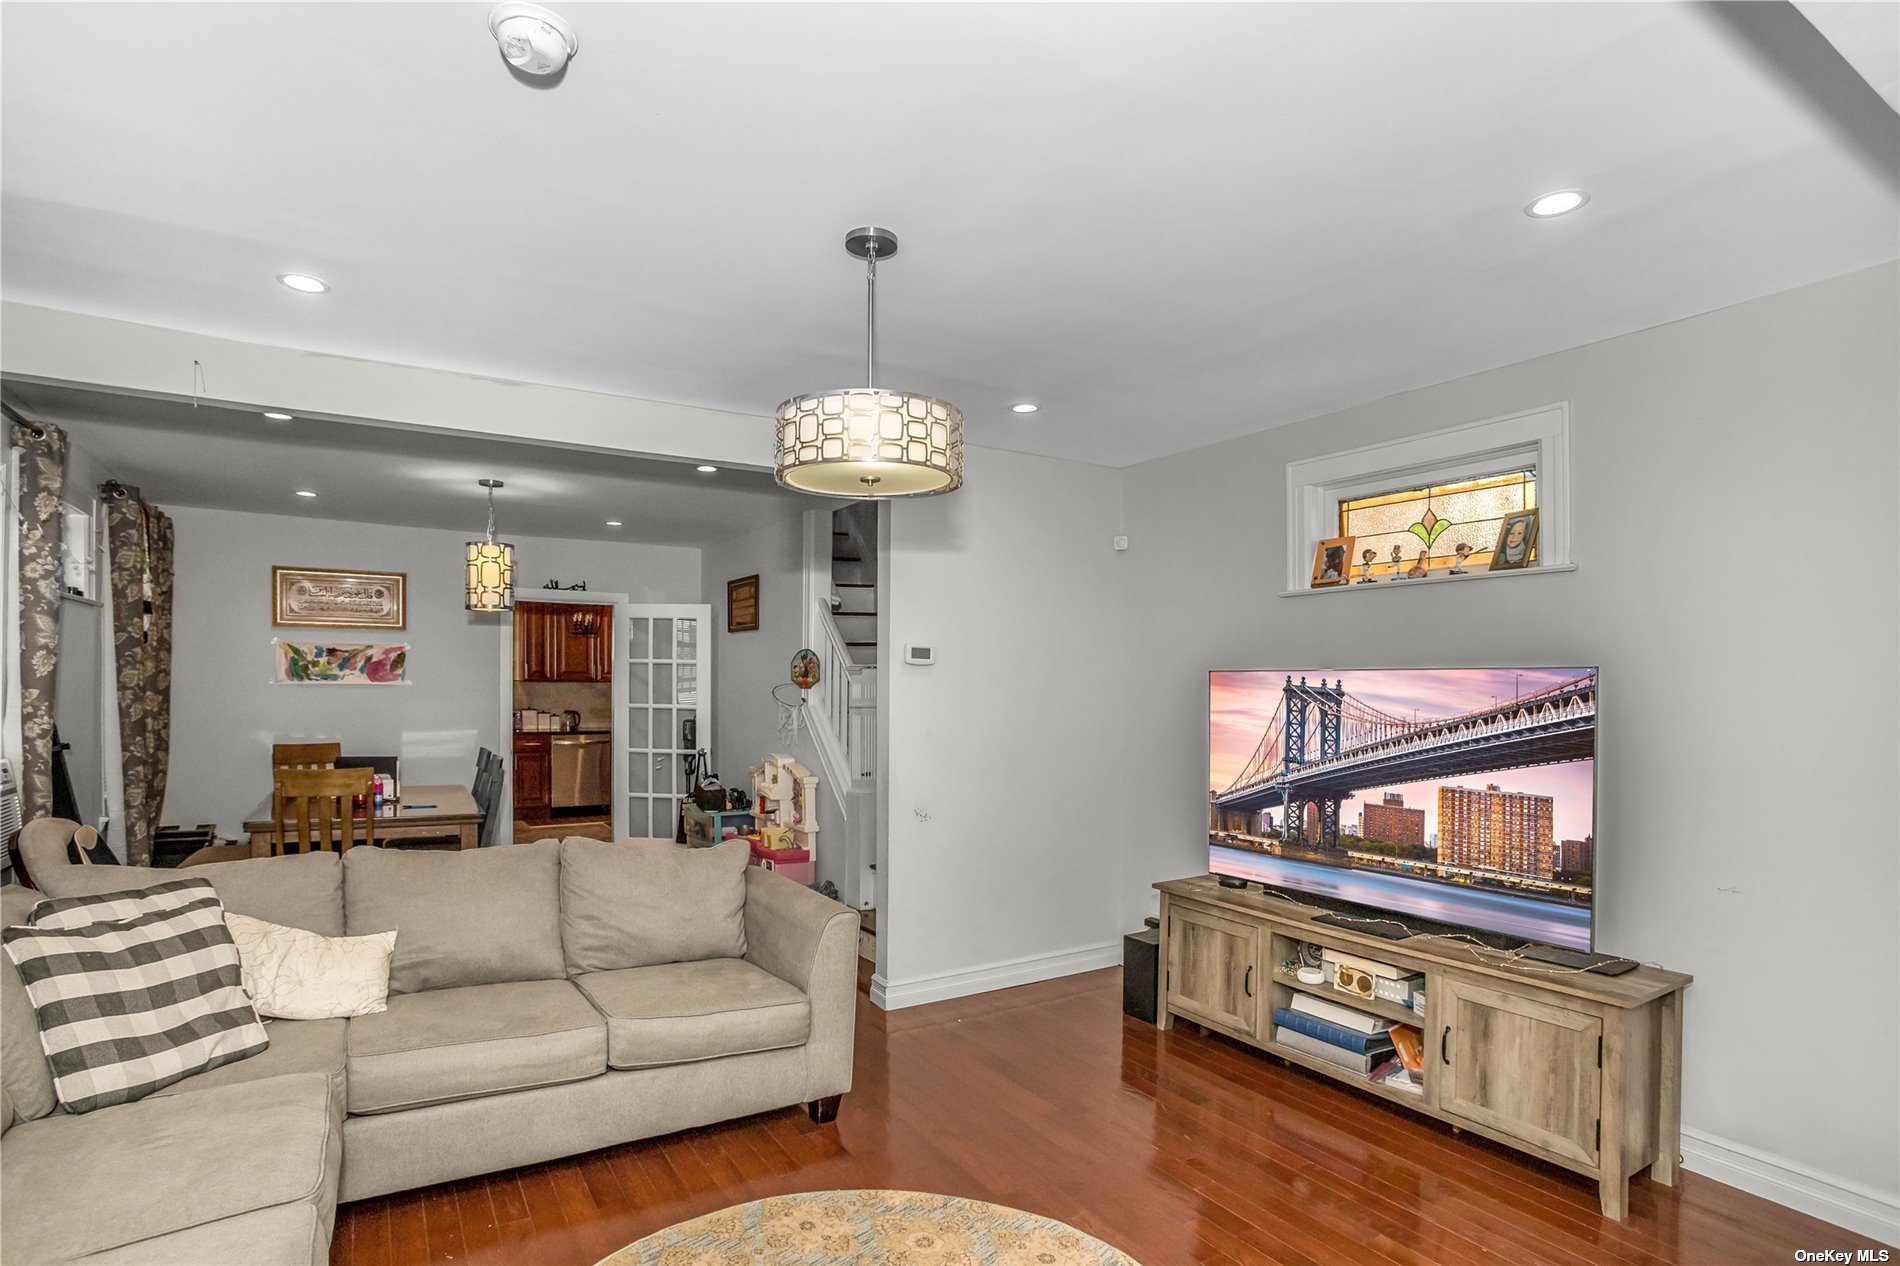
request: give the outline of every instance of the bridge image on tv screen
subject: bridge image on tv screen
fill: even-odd
[[[1209,839],[1210,871],[1374,907],[1424,921],[1461,925],[1579,949],[1592,948],[1597,671],[1593,668],[1489,668],[1479,669],[1288,670],[1212,672],[1209,681]]]

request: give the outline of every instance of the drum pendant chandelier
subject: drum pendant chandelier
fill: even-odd
[[[824,496],[879,499],[937,494],[956,490],[962,483],[962,414],[956,405],[933,397],[876,386],[876,270],[878,261],[895,256],[898,240],[889,230],[867,226],[850,231],[844,243],[848,253],[867,262],[866,385],[802,395],[785,401],[777,409],[777,452],[774,476],[782,486]]]

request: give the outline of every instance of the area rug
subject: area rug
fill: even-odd
[[[948,1196],[887,1190],[844,1190],[781,1196],[739,1205],[676,1225],[619,1250],[597,1266],[1140,1266],[1134,1259],[1062,1223],[1015,1209]]]

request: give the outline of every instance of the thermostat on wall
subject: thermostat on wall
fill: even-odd
[[[935,663],[934,647],[930,645],[906,644],[904,648],[904,660],[906,664],[927,666]]]

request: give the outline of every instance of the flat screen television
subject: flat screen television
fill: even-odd
[[[1209,677],[1209,869],[1220,875],[1379,910],[1397,920],[1470,928],[1580,950],[1593,949],[1597,669],[1527,668],[1215,670]]]

